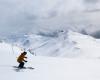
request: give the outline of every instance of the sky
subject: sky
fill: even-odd
[[[62,29],[66,29],[70,28],[76,30],[84,29],[88,32],[91,33],[97,31],[99,31],[100,29],[99,25],[100,25],[99,21],[100,17],[100,1],[98,0],[8,0],[0,0],[0,34],[3,35],[20,34],[28,33],[33,32],[33,33],[38,31],[41,30],[51,30]]]

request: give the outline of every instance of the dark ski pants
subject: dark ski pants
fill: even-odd
[[[18,67],[21,68],[23,68],[25,63],[24,62],[20,62]]]

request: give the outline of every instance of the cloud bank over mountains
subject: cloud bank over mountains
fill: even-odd
[[[50,30],[63,29],[67,29],[69,28],[77,31],[83,29],[84,29],[90,34],[100,30],[100,26],[99,28],[100,22],[100,11],[99,13],[100,7],[100,1],[98,0],[41,0],[8,0],[0,0],[0,33],[1,35],[20,34],[28,33],[33,32],[33,33],[41,30]]]

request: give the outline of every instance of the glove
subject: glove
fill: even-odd
[[[25,58],[27,58],[26,56]]]
[[[24,61],[27,62],[29,61]]]

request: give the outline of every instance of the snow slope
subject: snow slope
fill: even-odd
[[[34,70],[30,70],[26,69],[27,70],[21,70],[20,72],[16,72],[12,66],[17,65],[19,64],[16,62],[16,58],[19,54],[21,51],[20,52],[19,48],[15,47],[12,48],[10,44],[2,43],[0,43],[0,53],[1,51],[0,56],[0,80],[100,80],[100,60],[98,59],[88,59],[72,58],[58,58],[44,57],[34,56],[29,53],[28,53],[27,57],[28,55],[28,64],[27,62],[25,66],[31,66],[35,68]]]

